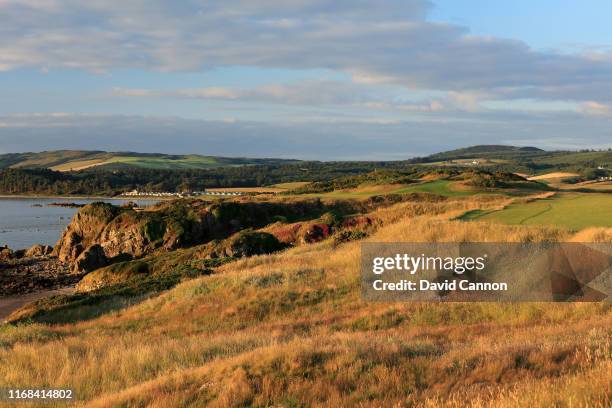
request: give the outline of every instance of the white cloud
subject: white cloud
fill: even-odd
[[[580,111],[587,115],[600,116],[612,116],[612,105],[608,104],[604,104],[592,101],[583,103],[580,107]]]
[[[248,88],[236,88],[214,87],[176,89],[165,90],[122,88],[116,88],[111,91],[110,96],[131,97],[206,99],[231,100],[298,105],[342,105],[360,103],[372,99],[379,98],[372,88],[342,81],[320,80],[305,80],[282,84],[270,84]]]
[[[340,1],[330,0],[298,0],[283,2],[268,0],[196,0],[181,2],[166,0],[87,0],[66,0],[22,1],[2,0],[0,4],[2,19],[0,26],[0,71],[22,67],[81,69],[100,72],[121,68],[149,69],[162,71],[197,70],[230,65],[304,69],[325,68],[350,73],[356,83],[367,84],[391,83],[414,89],[457,92],[461,95],[484,92],[500,99],[529,98],[604,102],[612,99],[612,53],[605,51],[570,55],[532,49],[521,41],[470,35],[468,29],[456,25],[431,22],[425,19],[433,4],[423,0]]]

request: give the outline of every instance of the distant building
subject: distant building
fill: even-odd
[[[203,195],[224,196],[241,196],[245,194],[244,192],[234,191],[211,191],[207,190],[201,191],[185,191],[180,193],[174,192],[152,192],[133,190],[128,192],[122,193],[121,196],[132,197],[175,197],[179,198],[194,197]]]

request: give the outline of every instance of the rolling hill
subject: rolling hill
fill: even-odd
[[[422,160],[429,162],[451,160],[478,158],[495,159],[508,159],[520,157],[538,157],[549,153],[544,150],[534,147],[522,147],[502,145],[477,145],[433,154]]]
[[[231,166],[236,166],[262,164],[282,164],[297,163],[297,160],[268,159],[234,158],[196,155],[174,155],[126,152],[83,151],[71,150],[60,150],[35,153],[16,153],[0,155],[0,168],[46,168],[58,171],[74,171],[83,170],[94,167],[101,167],[114,169],[131,167],[153,169],[198,169]]]
[[[409,160],[410,164],[446,167],[450,166],[463,167],[467,166],[486,167],[490,169],[523,173],[527,175],[539,175],[554,172],[564,172],[579,173],[575,176],[583,176],[590,180],[598,176],[593,171],[612,168],[612,150],[552,151],[548,151],[533,147],[523,147],[500,145],[478,145],[434,154],[424,157],[420,157]]]

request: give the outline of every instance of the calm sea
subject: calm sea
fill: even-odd
[[[103,201],[119,205],[131,201],[135,201],[141,206],[152,205],[159,201],[151,200],[79,199],[64,199],[52,198],[46,199],[0,198],[0,246],[8,245],[12,249],[24,249],[38,243],[49,245],[55,245],[62,232],[78,209],[65,207],[49,206],[50,203],[72,203],[85,204],[97,201]]]

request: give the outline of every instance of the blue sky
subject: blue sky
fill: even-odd
[[[434,20],[446,21],[468,27],[473,34],[494,36],[519,39],[538,49],[554,49],[571,50],[579,46],[609,46],[612,35],[609,18],[612,12],[612,3],[605,0],[542,0],[532,1],[524,0],[502,1],[472,0],[437,0],[430,17]]]
[[[612,11],[612,3],[601,1],[531,1],[494,2],[481,0],[392,0],[339,2],[330,0],[296,0],[288,3],[271,0],[146,0],[123,2],[112,0],[0,0],[0,152],[58,149],[96,149],[243,156],[291,157],[313,159],[399,159],[472,144],[493,143],[532,145],[551,149],[606,148],[612,146],[612,27],[606,20]]]

